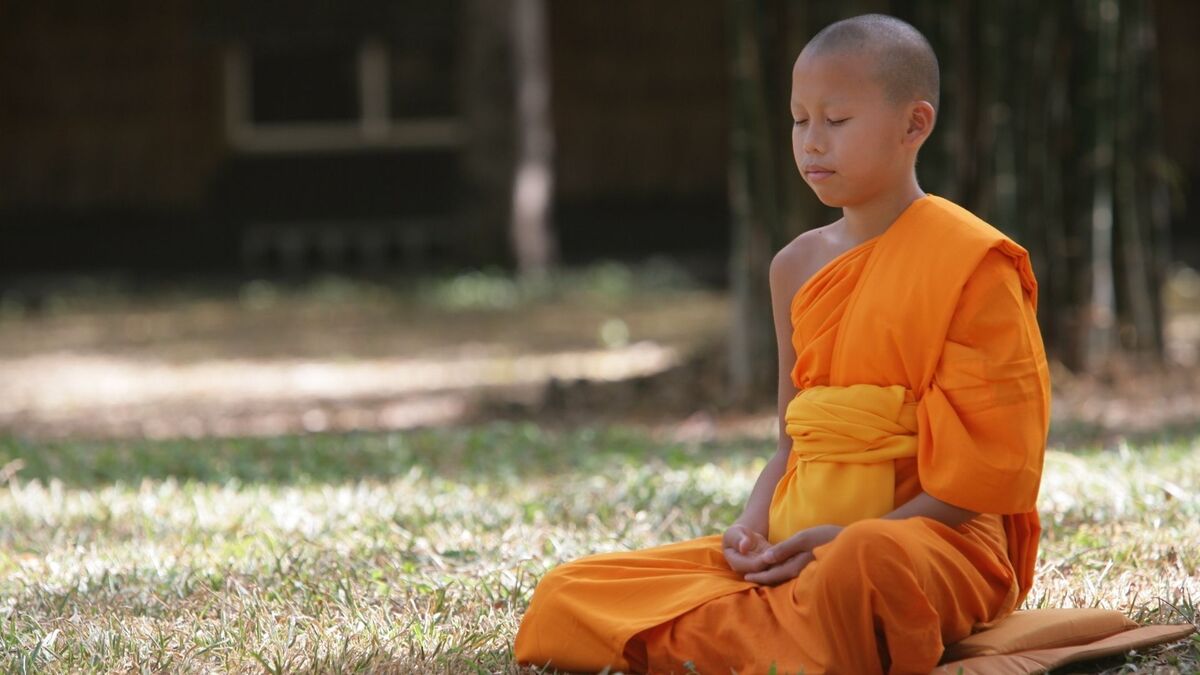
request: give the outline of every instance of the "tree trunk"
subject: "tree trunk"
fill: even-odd
[[[550,225],[551,200],[553,193],[553,132],[550,111],[550,89],[545,0],[514,0],[512,25],[514,48],[514,64],[517,100],[517,149],[512,201],[512,242],[520,275],[524,277],[543,277],[557,259],[557,244]]]
[[[729,0],[732,91],[730,193],[733,238],[730,265],[732,307],[729,361],[730,400],[736,403],[748,403],[774,391],[775,346],[768,277],[769,264],[773,255],[771,231],[778,229],[779,213],[776,165],[773,150],[780,141],[770,133],[769,109],[767,100],[763,54],[769,53],[763,33],[764,0]]]

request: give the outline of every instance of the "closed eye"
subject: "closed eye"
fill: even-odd
[[[839,126],[843,124],[851,118],[843,118],[835,120],[831,119],[826,121],[832,126]]]
[[[807,124],[808,120],[794,120],[794,125],[797,126],[802,126],[806,124]]]

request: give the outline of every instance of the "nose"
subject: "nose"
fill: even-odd
[[[823,154],[826,139],[822,133],[816,128],[820,125],[810,124],[805,128],[797,131],[802,134],[802,147],[806,153],[819,154]]]

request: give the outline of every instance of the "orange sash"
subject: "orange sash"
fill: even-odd
[[[785,472],[775,489],[769,512],[769,541],[776,543],[803,529],[822,524],[847,525],[858,520],[882,516],[894,509],[895,459],[916,456],[917,406],[910,391],[899,385],[884,387],[860,384],[843,387],[815,386],[800,391],[788,405],[785,419],[786,431],[794,441]]]

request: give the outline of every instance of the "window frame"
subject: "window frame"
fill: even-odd
[[[250,153],[284,153],[392,149],[396,150],[455,147],[462,143],[461,120],[456,116],[395,119],[390,114],[389,54],[387,44],[376,38],[365,38],[359,42],[356,63],[360,118],[336,122],[254,122],[252,108],[252,73],[250,53],[243,41],[224,45],[222,58],[225,132],[230,144],[239,151]]]

